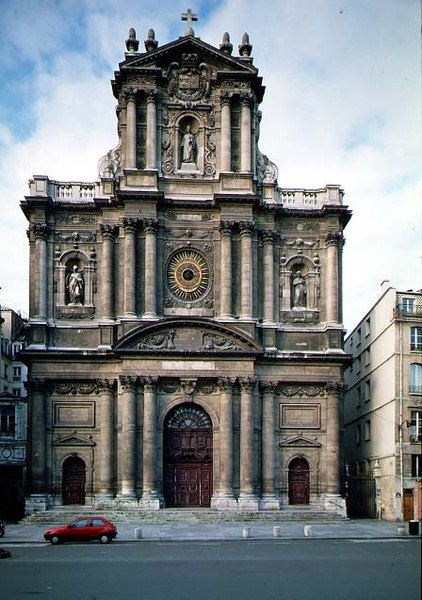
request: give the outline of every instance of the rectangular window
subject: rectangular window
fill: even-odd
[[[416,455],[412,455],[411,460],[412,458],[411,471],[411,476],[415,478],[422,478],[422,455],[418,454]]]
[[[370,317],[368,317],[365,322],[365,336],[368,336],[370,333],[370,326],[371,322]]]
[[[0,407],[0,436],[5,437],[15,437],[15,407],[12,405],[4,405]]]
[[[366,402],[370,401],[371,397],[371,383],[369,379],[365,381],[365,402]]]
[[[422,394],[422,364],[412,363],[410,366],[410,383],[409,390],[411,393]]]
[[[422,351],[422,327],[411,327],[410,349],[413,350]]]
[[[358,424],[356,427],[356,443],[357,445],[361,444],[361,439],[362,435],[361,428],[361,424]]]
[[[360,384],[356,389],[356,407],[360,407],[361,405],[362,394]]]
[[[414,442],[422,440],[422,411],[415,410],[411,411],[410,432],[410,440]]]
[[[364,357],[365,365],[367,365],[369,364],[371,359],[370,356],[370,348],[367,348],[364,353]]]
[[[365,435],[365,441],[366,441],[370,440],[371,436],[371,425],[370,420],[366,420],[365,423],[365,429],[364,427]]]
[[[402,298],[402,308],[403,312],[410,313],[414,312],[413,311],[414,305],[414,299],[412,298]]]

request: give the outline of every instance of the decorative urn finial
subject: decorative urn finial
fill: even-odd
[[[134,53],[138,51],[139,46],[139,42],[136,38],[136,32],[134,28],[130,28],[129,31],[128,38],[126,41],[126,47],[128,52],[130,53]]]
[[[148,31],[147,38],[144,42],[145,47],[147,52],[150,52],[154,50],[158,47],[158,42],[155,38],[155,34],[154,29],[150,28]]]
[[[228,32],[224,32],[223,37],[222,44],[220,44],[220,50],[225,53],[228,54],[232,55],[233,46],[230,42],[230,36]]]
[[[249,37],[248,33],[245,32],[242,37],[242,39],[241,43],[238,48],[239,50],[239,55],[242,57],[250,57],[252,49],[252,45],[249,42]]]

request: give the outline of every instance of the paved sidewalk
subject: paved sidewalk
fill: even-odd
[[[280,527],[279,538],[288,540],[297,539],[304,539],[304,529],[306,525],[310,525],[311,529],[310,537],[317,539],[369,539],[416,538],[410,535],[408,523],[389,522],[367,519],[359,520],[348,520],[332,523],[282,522],[266,523],[231,523],[209,524],[191,524],[187,522],[166,524],[150,524],[135,522],[115,523],[118,529],[117,542],[162,541],[216,541],[245,539],[246,533],[248,539],[267,540],[274,538],[274,527]],[[10,544],[21,543],[44,543],[43,532],[49,525],[17,524],[6,525],[6,535],[0,539],[0,547],[6,547]],[[399,532],[399,526],[404,527],[404,535]],[[421,535],[421,527],[419,527],[419,539]]]

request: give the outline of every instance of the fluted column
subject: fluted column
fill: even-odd
[[[31,224],[30,231],[32,231],[35,238],[35,258],[38,269],[38,276],[34,277],[35,292],[34,305],[35,318],[46,319],[47,315],[47,241],[49,230],[47,224],[43,223],[41,224]]]
[[[125,253],[124,276],[124,314],[127,316],[134,316],[136,313],[136,244],[137,220],[132,218],[123,218],[123,224],[125,235]]]
[[[153,219],[144,220],[145,240],[145,274],[144,278],[145,300],[145,311],[143,317],[146,318],[156,318],[156,300],[157,290],[156,253],[156,237],[158,226],[157,220]]]
[[[232,234],[234,222],[222,221],[220,224],[221,247],[220,248],[221,252],[220,267],[221,276],[220,297],[220,318],[233,318],[232,315]]]
[[[147,102],[146,120],[147,128],[146,160],[146,169],[156,169],[157,137],[157,130],[156,123],[157,119],[156,112],[156,91],[154,90],[147,94],[146,102]]]
[[[102,254],[101,277],[100,285],[101,289],[100,296],[102,300],[101,315],[104,319],[113,319],[113,293],[114,251],[114,244],[115,226],[106,224],[101,224],[100,229],[102,240]]]
[[[127,121],[126,130],[126,168],[136,168],[136,100],[134,90],[129,90],[126,94],[126,123]]]
[[[240,319],[245,320],[252,320],[252,307],[253,291],[252,289],[253,273],[252,237],[254,229],[254,222],[240,222],[241,246],[241,312]]]
[[[120,376],[121,397],[120,408],[121,431],[120,436],[120,445],[118,454],[119,460],[119,472],[121,479],[121,492],[119,495],[125,499],[135,499],[136,457],[136,378],[128,376]]]
[[[329,382],[326,387],[326,432],[326,466],[327,470],[326,479],[326,493],[331,494],[340,494],[340,438],[339,397],[342,392],[342,387],[339,383]]]
[[[100,400],[100,442],[99,465],[99,495],[105,499],[113,497],[114,453],[114,400],[115,380],[104,380],[99,382]]]
[[[31,379],[28,383],[30,398],[30,420],[31,424],[30,431],[30,454],[31,476],[31,494],[42,494],[48,492],[46,485],[47,468],[46,459],[46,393],[47,391],[45,379]]]
[[[276,445],[275,438],[275,405],[274,401],[277,384],[273,382],[261,382],[262,398],[262,464],[261,468],[262,478],[262,490],[261,507],[265,509],[276,509],[280,507],[279,499],[275,491],[275,449]]]
[[[156,387],[157,379],[149,377],[141,380],[144,391],[143,432],[143,493],[141,501],[141,505],[145,508],[149,508],[156,509],[160,508],[161,504],[157,488],[156,459],[157,435],[156,410]]]
[[[223,95],[221,98],[221,160],[220,171],[231,171],[231,126],[230,99],[228,95]]]
[[[264,285],[263,296],[263,321],[267,324],[274,323],[274,244],[275,232],[270,230],[262,231],[263,257],[263,281]]]
[[[339,245],[341,242],[343,237],[341,232],[329,232],[326,237],[327,267],[326,271],[327,275],[327,286],[326,301],[327,323],[337,323],[339,315],[339,272],[338,259]]]
[[[213,500],[212,505],[223,510],[237,505],[233,493],[233,386],[236,380],[229,378],[222,378],[218,380],[218,386],[220,390],[220,440],[219,479],[218,492]]]
[[[240,378],[241,394],[240,419],[240,493],[238,502],[240,510],[258,510],[258,501],[256,496],[254,487],[255,465],[254,438],[254,397],[255,379],[251,378]]]
[[[241,97],[241,172],[251,172],[251,100],[250,95],[246,94]]]

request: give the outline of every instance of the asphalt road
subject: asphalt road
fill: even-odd
[[[57,546],[46,544],[19,544],[12,548],[12,558],[0,560],[0,597],[5,600],[33,600],[34,596],[51,600],[251,600],[420,600],[420,566],[421,552],[420,539],[402,540],[268,540],[188,542],[153,542],[133,544],[115,542],[102,546],[98,542]]]

